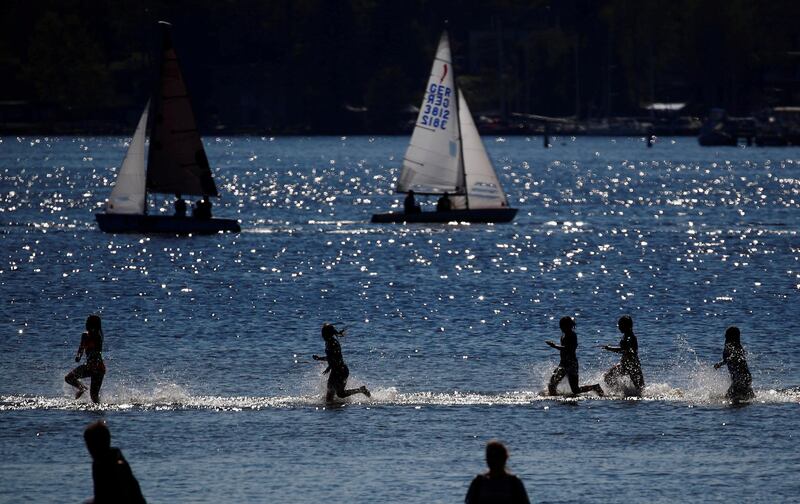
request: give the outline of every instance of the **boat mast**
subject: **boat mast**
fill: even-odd
[[[449,28],[449,24],[447,20],[445,20],[445,27],[451,52],[451,69],[453,76],[453,80],[454,90],[456,119],[458,126],[458,139],[460,162],[461,177],[463,181],[464,186],[463,190],[465,198],[465,203],[467,210],[469,207],[469,197],[467,188],[468,186],[466,178],[465,161],[463,149],[463,143],[460,118],[460,108],[459,104],[460,100],[460,90],[457,83],[457,77],[455,71],[455,67],[451,41],[448,28]]]
[[[152,133],[152,123],[154,120],[155,116],[154,112],[156,107],[154,99],[149,99],[149,109],[148,123],[145,127],[145,142],[148,137],[147,131],[148,132]],[[144,199],[144,215],[148,215],[148,210],[149,206],[147,185],[146,181],[147,177],[147,171],[149,164],[149,156],[145,160],[145,176]]]
[[[152,150],[152,136],[154,129],[154,121],[156,121],[159,113],[160,95],[164,56],[164,48],[168,34],[167,30],[173,25],[167,21],[159,20],[157,24],[161,27],[161,35],[156,53],[156,73],[153,85],[153,90],[150,101],[150,108],[147,128],[146,129],[150,134],[149,136],[151,141],[150,150]],[[147,184],[145,182],[145,203],[144,214],[148,215],[149,202]],[[148,155],[145,168],[145,175],[150,167],[150,156]]]

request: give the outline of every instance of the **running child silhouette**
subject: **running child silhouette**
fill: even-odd
[[[91,398],[94,403],[99,403],[99,393],[106,370],[102,356],[104,338],[101,326],[101,318],[97,315],[91,315],[87,318],[85,326],[87,331],[82,334],[80,344],[75,356],[75,362],[79,362],[85,353],[86,363],[78,366],[65,376],[65,381],[77,389],[75,396],[76,399],[80,398],[88,388],[80,380],[80,378],[91,378],[90,393]]]
[[[604,345],[602,348],[607,351],[621,354],[620,362],[612,367],[604,376],[604,381],[611,386],[620,386],[620,379],[624,376],[628,376],[633,384],[635,395],[641,396],[645,384],[638,352],[638,341],[633,331],[633,323],[632,318],[628,315],[624,315],[618,321],[618,329],[623,335],[618,346]]]
[[[756,397],[752,388],[752,379],[746,359],[746,353],[740,341],[740,330],[734,326],[730,326],[725,333],[725,342],[722,361],[714,364],[714,368],[717,369],[726,364],[731,378],[731,384],[726,394],[727,398],[734,402],[739,402],[748,401]]]
[[[577,335],[575,331],[576,322],[571,317],[565,316],[560,319],[559,325],[562,332],[560,345],[550,340],[544,342],[551,347],[560,351],[560,361],[558,366],[554,371],[548,385],[548,393],[553,396],[557,395],[557,387],[560,381],[566,376],[568,380],[572,394],[576,395],[582,393],[593,391],[599,396],[603,397],[604,391],[599,384],[579,386],[579,375],[578,371],[579,367],[576,352],[578,344]]]
[[[346,383],[349,376],[349,369],[344,362],[340,344],[337,338],[344,335],[344,330],[338,332],[332,324],[324,323],[321,330],[321,335],[325,343],[325,356],[312,355],[312,359],[320,361],[325,361],[329,364],[322,374],[330,373],[327,384],[326,402],[332,402],[335,396],[344,398],[354,394],[361,393],[369,398],[371,395],[368,389],[364,386],[354,389],[345,389]]]

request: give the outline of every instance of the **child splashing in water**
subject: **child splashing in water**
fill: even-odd
[[[576,352],[578,344],[577,335],[575,331],[576,323],[571,317],[565,316],[560,319],[559,325],[562,332],[560,345],[550,340],[546,340],[545,343],[560,352],[560,361],[558,366],[554,371],[548,384],[548,394],[552,396],[557,395],[557,387],[560,381],[566,376],[573,395],[593,391],[599,396],[603,397],[604,391],[599,384],[579,386],[578,362]]]
[[[625,315],[620,318],[618,322],[618,329],[623,335],[618,346],[603,345],[602,349],[616,353],[621,354],[620,362],[612,367],[604,376],[604,381],[611,386],[619,386],[622,376],[628,376],[633,384],[635,395],[641,396],[645,384],[638,353],[638,342],[633,330],[633,322],[631,316]]]
[[[101,326],[101,318],[97,315],[90,315],[87,319],[85,326],[87,331],[82,334],[80,344],[75,356],[75,362],[79,362],[84,354],[86,355],[86,363],[78,366],[65,376],[65,381],[77,389],[75,397],[80,398],[88,388],[78,379],[91,377],[90,396],[94,403],[99,403],[99,393],[106,370],[102,357],[103,341],[104,337]]]
[[[371,395],[368,389],[364,386],[354,389],[345,389],[346,383],[349,376],[349,369],[344,362],[339,341],[336,336],[343,336],[345,331],[337,331],[333,325],[326,323],[322,325],[321,335],[325,343],[325,348],[326,356],[322,357],[314,354],[312,358],[319,361],[325,361],[329,364],[322,374],[330,373],[327,384],[326,402],[332,402],[335,395],[341,398],[344,398],[354,394],[361,393],[369,398]]]
[[[740,340],[740,331],[736,326],[731,326],[726,330],[725,337],[725,342],[722,361],[714,364],[714,368],[718,369],[723,365],[727,365],[731,379],[731,384],[725,396],[733,402],[742,402],[752,400],[755,396],[752,387],[752,378],[747,364],[745,351]]]

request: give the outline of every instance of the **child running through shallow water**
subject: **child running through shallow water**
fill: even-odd
[[[87,331],[82,334],[80,344],[75,356],[75,362],[79,362],[85,352],[86,358],[86,363],[78,366],[65,376],[65,381],[77,389],[75,399],[80,398],[88,388],[78,379],[91,377],[90,394],[93,403],[99,403],[99,393],[106,370],[102,356],[104,338],[101,326],[101,318],[97,315],[90,315],[87,319],[85,326]]]
[[[615,386],[619,386],[619,381],[622,377],[627,375],[630,379],[634,386],[636,395],[640,396],[645,385],[644,379],[638,354],[638,342],[633,330],[633,322],[630,316],[626,315],[619,318],[618,325],[619,330],[623,335],[618,346],[604,345],[602,348],[608,351],[621,354],[620,362],[612,367],[604,376],[604,380],[608,385]]]
[[[736,326],[731,326],[726,330],[725,337],[725,342],[722,361],[714,364],[714,368],[718,369],[723,365],[727,365],[731,379],[731,384],[726,394],[727,398],[734,402],[741,402],[753,399],[755,396],[752,386],[752,378],[747,364],[745,351],[740,340],[740,331]]]
[[[332,402],[335,395],[341,398],[344,398],[357,393],[363,393],[368,399],[371,395],[368,389],[364,386],[354,389],[345,389],[346,383],[349,376],[349,369],[344,362],[339,341],[336,336],[343,336],[345,331],[337,331],[333,325],[326,323],[322,325],[321,335],[325,343],[325,348],[326,356],[322,357],[314,354],[312,358],[319,361],[325,361],[329,364],[322,374],[330,373],[327,384],[326,402]]]
[[[575,331],[576,322],[571,317],[565,316],[560,319],[559,326],[562,331],[561,344],[559,345],[550,340],[546,340],[545,343],[555,349],[560,350],[560,361],[558,366],[554,371],[548,385],[548,393],[553,396],[557,395],[557,387],[560,381],[566,376],[568,380],[573,395],[581,393],[593,391],[599,396],[603,397],[604,393],[599,383],[598,384],[579,386],[578,363],[576,352],[578,344],[577,335]]]

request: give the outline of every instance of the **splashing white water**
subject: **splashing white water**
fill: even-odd
[[[104,395],[102,403],[96,405],[87,400],[77,400],[67,397],[54,397],[19,395],[0,396],[0,411],[14,411],[47,409],[70,410],[179,410],[242,411],[280,408],[327,407],[323,394],[274,396],[193,396],[177,385],[163,385],[148,393],[130,392],[120,395]],[[528,391],[512,391],[496,393],[466,392],[459,391],[445,392],[418,391],[414,392],[400,392],[394,387],[374,389],[371,399],[359,395],[336,401],[336,405],[358,405],[370,407],[427,407],[522,406],[545,401],[594,401],[600,403],[612,403],[620,401],[656,401],[706,405],[724,405],[728,403],[724,396],[724,392],[711,394],[708,389],[682,390],[663,383],[657,383],[647,386],[642,397],[607,396],[601,399],[593,394],[551,397],[540,392]],[[757,390],[753,404],[800,404],[800,387],[778,390]]]

